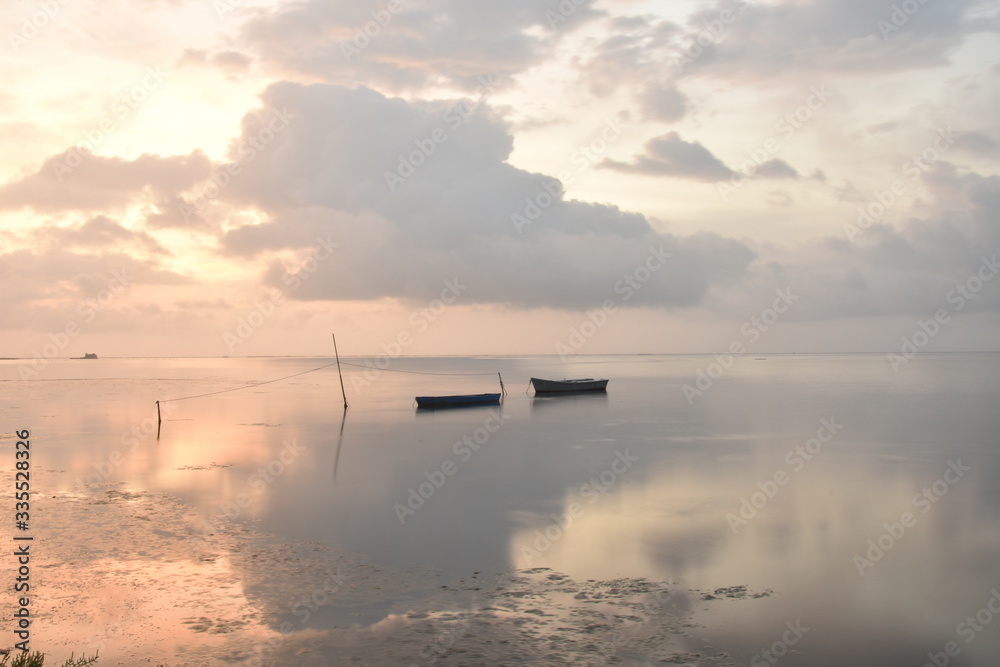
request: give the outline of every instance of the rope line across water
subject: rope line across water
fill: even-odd
[[[215,395],[252,388],[296,377],[334,366],[338,362],[334,362],[315,368],[279,378],[222,390],[178,398],[161,400],[160,403],[174,402]],[[472,373],[444,373],[400,370],[401,369],[379,368],[373,365],[364,365],[341,361],[341,365],[352,366],[359,368],[391,372],[427,375],[460,376],[480,376],[497,374],[492,372]]]
[[[264,381],[248,385],[196,395],[158,401],[161,403],[173,402],[203,397],[236,391],[260,386],[288,379],[327,368],[337,364],[334,361],[333,363],[280,378]]]
[[[473,376],[496,375],[496,372],[462,373],[443,373],[437,372],[415,371],[387,368],[380,368],[375,365],[369,365],[355,364],[341,361],[342,365],[352,366],[365,369],[371,369],[380,371],[413,374],[451,376]]]

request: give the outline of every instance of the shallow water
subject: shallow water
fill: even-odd
[[[924,665],[933,654],[952,665],[996,665],[1000,659],[1000,592],[1000,414],[1000,354],[923,355],[894,371],[883,355],[782,355],[738,358],[725,370],[710,356],[648,356],[488,358],[398,358],[382,371],[343,367],[350,407],[345,417],[335,368],[221,394],[161,404],[164,419],[157,439],[154,402],[224,390],[321,367],[329,359],[112,359],[50,362],[36,380],[18,381],[18,361],[0,361],[0,433],[31,429],[37,610],[31,644],[60,656],[101,644],[102,664],[134,664],[146,657],[165,664],[342,664],[465,664],[605,662],[691,664]],[[509,392],[501,407],[417,412],[414,395],[496,392],[500,371]],[[610,377],[607,394],[535,398],[523,392],[530,377]],[[0,439],[5,487],[12,476],[14,438]],[[10,592],[0,599],[5,619],[14,605]]]

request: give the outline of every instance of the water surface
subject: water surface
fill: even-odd
[[[68,578],[98,575],[102,584],[69,591],[65,580],[38,583],[46,613],[36,621],[35,641],[69,653],[71,641],[103,636],[102,655],[145,656],[171,664],[220,664],[224,660],[330,665],[355,655],[370,663],[495,664],[502,658],[543,663],[588,659],[602,665],[612,653],[630,665],[674,658],[678,664],[922,665],[949,647],[951,665],[995,665],[1000,658],[1000,636],[989,605],[1000,610],[1000,415],[1000,354],[924,355],[894,372],[883,355],[777,355],[739,358],[698,395],[688,390],[716,361],[710,356],[642,356],[489,358],[398,358],[379,371],[372,360],[349,358],[343,377],[351,406],[345,415],[335,366],[262,386],[247,386],[325,365],[329,359],[111,359],[51,362],[37,380],[17,381],[17,361],[0,362],[1,431],[32,430],[35,495],[48,497],[35,519],[40,560]],[[414,409],[414,395],[497,391],[499,371],[509,392],[500,407],[422,412]],[[611,377],[607,393],[537,398],[523,392],[530,377]],[[130,586],[147,589],[133,618],[112,601]],[[669,614],[643,614],[655,592],[669,600]],[[242,387],[246,389],[174,402],[168,400]],[[157,438],[154,400],[165,416]],[[120,549],[108,544],[111,530],[119,531]],[[205,581],[215,581],[214,594],[205,600]],[[0,442],[12,462],[13,440]],[[170,608],[170,595],[189,609]]]

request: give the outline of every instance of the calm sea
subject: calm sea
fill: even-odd
[[[345,413],[336,366],[257,386],[331,363],[321,358],[55,360],[30,380],[18,380],[19,361],[0,361],[0,468],[6,490],[13,486],[16,431],[30,430],[32,508],[29,532],[14,531],[14,495],[4,490],[2,539],[11,546],[11,533],[33,535],[31,647],[60,657],[100,648],[103,664],[213,665],[218,664],[569,664],[910,665],[995,666],[1000,657],[1000,354],[921,354],[894,370],[884,355],[769,355],[722,362],[710,356],[614,356],[344,359]],[[530,377],[610,377],[607,393],[536,398],[526,390]],[[413,396],[500,391],[499,372],[508,392],[500,407],[416,411]],[[10,585],[17,568],[10,557],[0,567],[0,611],[10,620],[17,604]],[[12,621],[4,620],[0,647],[16,643]]]

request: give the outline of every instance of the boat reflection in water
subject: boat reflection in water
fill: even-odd
[[[440,396],[418,396],[415,398],[418,409],[434,409],[477,406],[488,405],[495,405],[500,403],[501,393],[486,393],[484,394]]]

